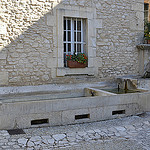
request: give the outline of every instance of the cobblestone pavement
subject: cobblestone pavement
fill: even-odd
[[[68,150],[150,150],[150,112],[148,112],[143,115],[138,116],[134,116],[123,118],[117,119],[98,122],[81,124],[64,126],[49,127],[37,128],[24,129],[25,134],[15,135],[11,135],[5,130],[0,130],[0,150],[55,150],[59,150],[63,149]]]

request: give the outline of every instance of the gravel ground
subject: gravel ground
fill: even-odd
[[[14,135],[10,135],[7,130],[0,130],[0,150],[62,150],[118,150],[150,150],[150,112],[138,116],[134,116],[123,118],[110,120],[91,123],[80,124],[63,126],[48,127],[38,128],[23,129],[25,134]]]

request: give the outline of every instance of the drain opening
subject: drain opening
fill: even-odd
[[[37,125],[49,123],[49,120],[47,119],[41,119],[37,120],[33,120],[31,121],[31,125]]]
[[[116,111],[112,111],[112,115],[125,114],[125,110],[118,110]]]
[[[11,135],[16,135],[23,134],[27,134],[22,130],[24,129],[13,129],[11,130],[7,130],[7,132]]]
[[[75,115],[75,120],[83,119],[90,118],[90,114],[84,114],[80,115]]]

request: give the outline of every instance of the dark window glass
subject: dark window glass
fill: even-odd
[[[68,52],[71,52],[71,43],[68,43]]]
[[[77,44],[77,52],[81,52],[81,44]]]
[[[77,41],[80,42],[81,42],[81,32],[77,32]]]
[[[76,44],[74,44],[74,52],[76,52]]]
[[[68,41],[71,41],[71,33],[72,32],[68,31]]]
[[[74,41],[76,41],[76,32],[74,32]]]
[[[74,30],[76,30],[76,21],[74,19]]]
[[[66,31],[64,31],[64,41],[66,41]]]
[[[68,30],[71,30],[71,20],[67,20]]]
[[[64,19],[64,30],[66,30],[66,19]]]
[[[149,8],[149,4],[148,3],[144,3],[144,21],[147,22],[148,22],[148,18]]]
[[[80,31],[81,31],[81,21],[77,21],[77,30]]]
[[[66,52],[66,43],[64,43],[64,52]]]

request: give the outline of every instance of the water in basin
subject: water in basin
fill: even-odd
[[[137,89],[131,89],[133,90],[129,89],[131,90],[127,89],[128,90],[123,89],[119,88],[121,89],[115,88],[111,88],[113,89],[100,89],[102,90],[113,93],[118,94],[125,94],[132,93],[136,93],[147,92],[145,90]]]

